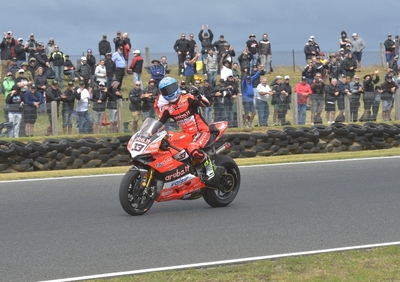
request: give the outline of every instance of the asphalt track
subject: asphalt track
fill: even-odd
[[[0,183],[0,267],[1,281],[37,281],[196,263],[352,246],[400,241],[400,201],[399,168],[400,158],[382,158],[377,159],[320,162],[249,167],[241,167],[242,185],[238,196],[232,204],[225,208],[211,208],[201,199],[194,201],[175,201],[164,203],[156,203],[148,213],[139,217],[131,217],[121,209],[118,198],[118,188],[122,175],[112,176],[5,182]]]

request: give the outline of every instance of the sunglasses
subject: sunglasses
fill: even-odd
[[[135,86],[140,86],[142,84],[135,84]]]
[[[6,76],[11,77],[12,77],[12,74],[10,74]]]

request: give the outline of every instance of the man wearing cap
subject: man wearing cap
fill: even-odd
[[[64,72],[64,75],[70,76],[70,81],[74,82],[75,74],[75,67],[72,62],[69,58],[69,55],[65,55],[65,60],[63,74]]]
[[[205,81],[204,79],[204,84],[200,89],[200,91],[201,95],[206,97],[210,103],[210,106],[202,108],[202,114],[208,125],[209,124],[212,122],[212,107],[214,100],[214,89],[211,85],[208,79],[206,79]]]
[[[260,83],[257,87],[257,95],[256,106],[258,115],[259,125],[260,126],[268,126],[269,110],[268,99],[269,101],[269,95],[272,95],[272,91],[268,84],[267,83],[267,78],[263,78]]]
[[[254,118],[256,114],[254,103],[254,91],[253,82],[257,79],[258,79],[261,73],[262,67],[263,66],[258,66],[258,71],[254,74],[251,77],[250,75],[246,73],[243,77],[241,84],[242,88],[243,105],[244,111],[244,125],[248,127],[252,127],[252,125]]]
[[[398,86],[393,80],[393,76],[391,75],[387,75],[385,81],[381,84],[382,90],[381,96],[382,104],[382,117],[383,121],[389,121],[390,119],[390,113],[393,106],[393,97],[395,93],[398,88]]]
[[[304,125],[306,120],[306,110],[308,102],[308,98],[312,93],[311,87],[310,86],[307,82],[305,77],[303,76],[300,82],[295,85],[294,91],[295,91],[297,95],[298,111],[298,124]]]
[[[142,58],[140,50],[137,50],[137,49],[133,51],[133,56],[134,56],[129,67],[132,70],[133,74],[133,83],[140,82],[141,86],[142,85],[141,74],[142,76],[143,62],[143,58]]]
[[[206,27],[208,32],[204,32],[204,34],[203,35],[204,28],[205,28],[203,24],[202,27],[200,31],[198,36],[199,40],[201,43],[202,47],[201,51],[203,64],[203,74],[206,75],[207,73],[206,68],[204,62],[208,54],[208,50],[212,48],[213,50],[213,43],[212,45],[213,38],[213,34],[207,23]]]
[[[21,67],[24,71],[24,76],[30,81],[34,82],[34,77],[30,71],[28,69],[28,64],[26,62],[22,62],[24,63],[21,63]]]
[[[75,74],[78,78],[80,81],[84,81],[85,83],[85,88],[87,88],[91,82],[91,68],[87,63],[87,59],[84,55],[82,58],[81,56],[81,64],[80,64],[75,72]]]
[[[239,90],[238,89],[238,85],[234,78],[232,74],[230,74],[225,81],[225,87],[227,88],[227,92],[225,96],[225,105],[228,124],[228,127],[232,128],[233,127],[237,127],[237,124],[234,118],[234,103],[238,94]]]
[[[327,85],[324,89],[325,95],[325,102],[326,118],[327,122],[329,125],[333,123],[334,123],[335,117],[336,108],[335,103],[337,99],[337,97],[340,93],[339,89],[337,85],[337,80],[338,79],[334,78],[331,80],[331,84]]]
[[[315,45],[316,55],[320,55],[320,48],[318,43],[314,41],[316,40],[315,39],[314,35],[311,35],[310,38],[313,42],[314,47]]]
[[[11,72],[7,72],[3,82],[2,84],[3,88],[3,91],[6,99],[9,94],[10,94],[15,83],[14,79],[11,77],[13,76]],[[9,121],[8,116],[8,107],[7,102],[4,108],[4,118],[6,122]]]
[[[35,40],[34,35],[32,32],[29,37],[29,38],[25,44],[26,50],[26,51],[29,55],[28,54],[28,59],[30,59],[34,57],[34,53],[35,53],[38,42]]]
[[[246,47],[245,51],[248,53],[252,54],[253,58],[251,61],[251,68],[255,65],[259,64],[258,63],[259,51],[259,45],[257,41],[254,39],[256,38],[255,34],[250,34],[249,39],[246,43]]]
[[[395,43],[392,39],[392,35],[390,34],[388,34],[387,38],[384,43],[385,51],[386,61],[387,65],[390,61],[392,61],[394,57],[395,46],[396,48]]]
[[[355,59],[357,62],[357,69],[360,73],[361,69],[361,64],[362,52],[365,47],[365,43],[363,39],[359,37],[357,33],[353,33],[352,36],[353,38],[352,43],[353,55]]]
[[[16,77],[15,81],[18,86],[19,87],[21,92],[24,93],[28,90],[30,86],[33,82],[28,80],[25,76],[24,74],[24,70],[22,69],[21,68],[18,72],[18,77]]]
[[[113,80],[111,85],[108,89],[108,96],[107,109],[109,109],[110,133],[115,133],[117,128],[118,115],[117,106],[117,100],[122,99],[122,94],[120,88],[119,83],[117,80]],[[138,82],[135,83],[138,84]]]
[[[37,110],[40,104],[42,103],[40,94],[36,91],[36,86],[37,85],[33,84],[30,86],[30,90],[26,91],[24,95],[24,111],[25,131],[25,135],[28,137],[32,137],[34,133],[34,125],[36,121],[37,117]]]
[[[352,53],[347,53],[347,57],[346,58],[343,62],[341,66],[343,74],[348,77],[349,82],[350,81],[353,79],[355,72],[357,68],[357,62]]]
[[[245,73],[249,73],[251,70],[250,65],[253,58],[253,56],[245,51],[238,57],[238,59],[242,75],[242,77]]]
[[[156,59],[155,59],[151,61],[152,65],[151,67],[150,65],[150,70],[151,78],[155,80],[156,82],[156,86],[158,87],[159,82],[164,78],[163,69],[160,64],[160,61]]]
[[[34,53],[34,58],[36,59],[36,63],[38,66],[43,68],[43,74],[47,79],[47,70],[49,69],[50,65],[48,59],[48,57],[44,49],[44,44],[41,42],[40,41],[37,45],[36,51]]]
[[[94,55],[93,57],[93,52],[91,48],[88,48],[87,51],[86,56],[87,60],[87,64],[90,66],[91,70],[91,81],[94,82],[96,81],[95,74],[94,76],[96,65],[96,59]]]
[[[110,87],[113,81],[116,67],[115,64],[115,63],[112,59],[112,54],[110,53],[106,53],[106,58],[105,62],[107,77],[107,82],[106,84],[108,88]]]
[[[393,71],[393,73],[397,78],[398,72],[398,62],[399,56],[397,55],[395,55],[393,59],[390,61],[386,63],[387,68],[387,72],[389,72]]]
[[[316,69],[314,68],[314,64],[312,60],[309,60],[309,61],[305,67],[302,72],[302,76],[305,77],[308,84],[311,85],[316,73]]]
[[[190,54],[189,53],[186,57],[186,59],[184,62],[184,73],[186,81],[189,84],[194,84],[194,77],[196,65],[197,58],[200,56],[200,53],[196,53],[194,57],[192,59]]]
[[[93,125],[93,133],[95,134],[99,134],[101,130],[102,126],[102,123],[104,115],[106,108],[106,103],[108,95],[108,91],[103,81],[100,81],[98,87],[98,88],[93,91],[91,100],[93,103],[92,109],[93,109],[92,117]]]
[[[225,102],[226,90],[225,83],[224,79],[220,78],[219,80],[219,84],[214,87],[214,92],[215,90],[214,97],[214,102],[213,106],[214,112],[214,122],[221,121],[226,121],[227,119],[226,109],[224,104]]]
[[[63,88],[64,84],[64,70],[65,58],[64,53],[59,50],[59,46],[55,44],[53,44],[53,49],[54,51],[50,54],[49,61],[52,66],[53,69],[55,74],[55,80],[59,81],[60,88]]]
[[[63,102],[62,107],[62,122],[63,134],[69,134],[69,136],[72,132],[72,118],[74,110],[74,104],[76,96],[76,91],[74,88],[74,82],[69,80],[67,89],[62,93],[60,97],[62,102]]]
[[[3,78],[7,72],[7,69],[9,66],[13,57],[12,53],[12,49],[15,44],[15,42],[12,31],[8,31],[7,33],[4,33],[4,37],[0,44],[0,48],[1,56],[0,54],[2,68],[1,69],[1,73],[0,77]]]
[[[89,105],[90,93],[85,87],[86,82],[84,80],[80,80],[79,82],[79,86],[76,91],[76,96],[77,102],[76,111],[78,115],[78,117],[79,123],[78,121],[79,129],[79,134],[86,134],[91,132],[91,128],[92,120],[89,113],[88,109]]]
[[[136,132],[138,129],[138,124],[142,114],[142,95],[144,98],[143,93],[143,91],[140,86],[142,86],[137,82],[136,82],[133,89],[129,92],[129,97],[130,103],[129,108],[131,112],[133,124],[132,129],[133,127],[133,132]]]
[[[260,52],[260,60],[264,70],[267,74],[271,72],[270,65],[272,55],[271,46],[270,42],[268,38],[268,34],[264,33],[262,36],[262,38],[259,42]]]
[[[48,58],[50,58],[50,56],[54,51],[54,46],[55,46],[54,42],[54,38],[51,37],[45,48],[45,51]],[[52,68],[52,63],[51,66]]]
[[[49,126],[47,127],[47,131],[46,135],[52,135],[52,115],[56,115],[56,116],[58,120],[59,111],[59,107],[62,93],[59,87],[59,84],[57,80],[53,80],[51,86],[46,89],[46,98],[47,112],[49,120]],[[53,101],[57,102],[57,109],[56,113],[52,113],[51,108],[51,104]]]
[[[121,31],[117,31],[116,37],[112,39],[114,40],[113,41],[115,45],[115,52],[117,52],[119,47],[123,47],[125,43],[123,39],[123,35],[122,35]]]
[[[27,46],[24,46],[23,44],[23,40],[22,38],[18,38],[18,41],[15,42],[14,51],[15,49],[15,56],[17,59],[17,64],[20,68],[23,61],[24,63],[26,60],[26,52]]]
[[[19,87],[15,85],[10,93],[6,98],[6,102],[8,106],[8,120],[14,125],[9,133],[9,137],[12,138],[18,138],[19,136],[20,125],[22,120],[22,112],[24,104],[23,97],[24,99],[24,95],[23,93],[19,91]]]
[[[361,118],[360,117],[360,121],[370,121],[374,119],[376,120],[377,114],[379,109],[380,101],[380,96],[379,92],[375,91],[375,85],[377,85],[380,79],[378,70],[376,70],[376,71],[370,74],[368,74],[364,76],[363,85],[363,92],[364,112]],[[371,112],[371,106],[373,114],[372,119],[370,118]],[[376,77],[373,79],[374,75]]]
[[[209,82],[212,87],[215,87],[216,83],[218,67],[219,65],[218,58],[215,52],[214,51],[214,47],[210,48],[208,48],[208,53],[203,63],[206,68],[207,75]]]
[[[360,105],[360,98],[362,93],[364,92],[362,83],[360,81],[360,77],[357,75],[354,76],[354,81],[350,82],[350,94],[351,92],[350,99],[350,119],[353,123],[358,121],[358,112]]]
[[[185,33],[182,33],[180,39],[177,39],[173,47],[176,52],[177,52],[178,60],[178,72],[180,76],[183,76],[184,72],[184,64],[183,66],[186,57],[189,53],[189,42],[186,38],[186,37]]]
[[[218,41],[214,42],[213,46],[215,47],[215,52],[217,55],[217,59],[219,63],[221,58],[221,57],[224,50],[224,45],[225,43],[230,44],[225,40],[224,35],[220,35],[220,37]],[[220,70],[219,65],[218,67],[218,73]]]
[[[147,117],[155,118],[155,110],[153,106],[158,94],[158,88],[156,87],[156,83],[154,79],[150,79],[149,82],[148,86],[144,89],[143,93],[140,97],[140,98],[142,102],[142,116],[143,122]]]
[[[6,72],[11,72],[13,75],[13,79],[16,79],[18,77],[17,72],[22,68],[18,67],[17,60],[16,56],[15,58],[14,56],[11,60],[10,64],[9,65],[6,70]]]
[[[36,72],[39,66],[36,63],[36,59],[32,57],[32,58],[29,59],[28,64],[28,69],[32,74],[33,78],[37,77],[36,76]]]
[[[125,72],[126,62],[123,53],[124,48],[123,46],[119,46],[116,52],[114,52],[112,56],[112,60],[114,61],[116,66],[115,71],[115,79],[119,82],[118,89],[121,90],[123,79]]]
[[[321,73],[316,73],[315,77],[312,84],[311,85],[312,94],[311,95],[311,125],[314,125],[314,123],[320,123],[322,122],[322,118],[317,118],[317,121],[314,117],[320,117],[323,109],[324,97],[324,89],[326,85],[322,78],[322,77]],[[336,77],[333,76],[330,80]]]
[[[104,33],[102,39],[98,44],[98,49],[100,57],[104,56],[103,57],[105,58],[107,53],[111,53],[111,45],[109,41],[107,39],[107,35],[105,34]]]
[[[316,46],[315,48],[314,41],[310,38],[309,38],[307,43],[304,48],[305,57],[307,64],[311,61],[312,61],[312,57],[317,55]]]

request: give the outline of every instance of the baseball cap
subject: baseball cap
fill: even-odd
[[[23,41],[23,38],[18,38],[18,41]]]
[[[347,48],[347,46],[351,46],[350,42],[349,44],[348,42],[346,45]]]
[[[69,57],[69,55],[65,55],[65,57]]]
[[[222,81],[226,81],[222,78],[220,78],[219,81],[221,82]]]
[[[209,35],[206,31],[204,34],[204,36],[208,36]]]
[[[85,83],[85,81],[84,80],[80,80],[79,83],[79,85],[84,85]]]
[[[344,51],[344,48],[340,48],[339,52],[340,51]]]
[[[393,58],[398,59],[400,57],[397,55]]]
[[[68,82],[68,86],[73,86],[74,84],[74,82],[70,81]]]
[[[88,52],[92,52],[92,49],[88,48],[87,51]]]
[[[30,88],[36,89],[37,88],[35,84],[31,84]]]
[[[141,53],[139,49],[138,51],[137,49],[133,51],[133,54],[140,54]]]
[[[309,37],[308,42],[313,41],[311,37],[310,39]]]
[[[30,36],[34,36],[34,33],[31,33]]]
[[[321,57],[320,56],[316,56],[316,59],[320,59]]]
[[[301,80],[306,80],[306,77],[304,76],[302,76]]]
[[[310,39],[314,39],[315,38],[312,34],[310,37]]]
[[[103,34],[103,38],[106,38],[107,36],[107,34]]]
[[[40,46],[44,46],[44,43],[42,42],[40,42],[36,45]]]
[[[99,84],[99,86],[105,86],[104,82],[100,81]]]
[[[276,79],[282,79],[282,76],[278,76],[280,75],[276,76]]]
[[[53,80],[52,83],[52,85],[58,85],[58,81],[57,80]]]
[[[389,34],[386,36],[390,37],[389,36],[391,37],[393,35]]]
[[[81,57],[82,62],[83,61],[87,61],[87,58],[83,56],[84,57]]]
[[[191,56],[190,55],[186,55],[186,58],[190,58]]]
[[[181,86],[183,84],[184,85],[187,83],[185,82],[187,81],[183,80],[181,82]]]
[[[289,75],[285,75],[284,79],[287,80],[285,79],[290,79],[290,76]]]
[[[18,73],[19,72],[20,73],[24,73],[24,70],[23,69],[19,69]]]
[[[155,83],[156,82],[155,79],[151,79],[150,78],[149,83],[154,82]]]
[[[353,33],[352,36],[357,36],[357,33]]]

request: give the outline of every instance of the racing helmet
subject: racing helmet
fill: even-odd
[[[165,100],[169,102],[173,102],[177,101],[180,96],[180,89],[176,79],[172,77],[165,77],[160,81],[159,86],[160,91]]]

